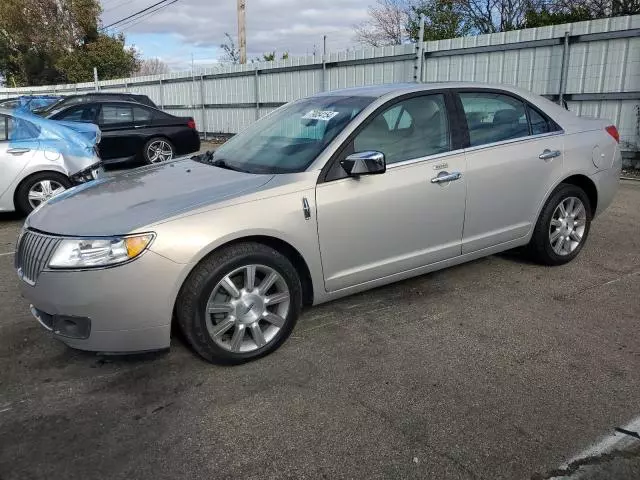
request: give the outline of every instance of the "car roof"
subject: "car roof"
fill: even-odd
[[[425,83],[403,83],[372,85],[347,88],[318,93],[313,96],[362,96],[379,98],[388,94],[394,94],[401,95],[405,93],[410,93],[418,91],[424,91],[457,88],[490,88],[522,94],[531,94],[531,92],[509,85],[495,84],[476,82],[427,82]]]

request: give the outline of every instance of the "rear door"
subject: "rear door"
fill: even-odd
[[[129,103],[106,102],[101,104],[98,116],[98,124],[102,133],[102,139],[99,145],[100,154],[102,159],[107,161],[120,160],[131,160],[135,158],[138,152],[140,132],[134,127],[133,106]]]
[[[13,183],[30,161],[38,150],[38,131],[37,127],[29,122],[22,120],[17,124],[13,117],[0,114],[0,196],[2,196]]]
[[[469,147],[465,150],[467,165],[466,169],[467,201],[462,248],[463,253],[468,253],[526,236],[535,224],[538,207],[562,172],[563,156],[563,133],[558,126],[541,112],[518,97],[500,90],[459,90],[459,107],[465,116],[469,135]]]

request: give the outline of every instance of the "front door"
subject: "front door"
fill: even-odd
[[[463,253],[468,253],[524,237],[534,227],[538,208],[562,171],[563,153],[563,138],[557,125],[534,108],[516,97],[491,91],[462,91],[459,95],[468,124],[470,145],[466,152],[467,162],[467,198],[463,242]]]
[[[16,121],[13,117],[0,114],[0,197],[7,191],[38,150],[38,134],[37,127],[30,122],[23,120]]]
[[[451,133],[444,94],[414,96],[392,104],[366,121],[361,129],[343,150],[338,159],[351,153],[374,150],[384,153],[387,164],[387,172],[377,175],[365,175],[355,178],[339,175],[317,186],[316,193],[319,241],[326,289],[332,291],[343,289],[460,255],[465,206],[465,159],[464,154],[451,152]],[[455,180],[439,182],[438,177],[458,173]]]

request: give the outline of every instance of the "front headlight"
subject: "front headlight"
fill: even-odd
[[[53,268],[84,268],[109,266],[127,262],[135,258],[147,249],[154,237],[153,232],[123,237],[118,237],[87,239],[66,239],[61,241],[51,258],[48,267]]]

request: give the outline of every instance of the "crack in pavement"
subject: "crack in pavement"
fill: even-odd
[[[584,288],[568,294],[553,296],[557,300],[568,300],[574,297],[584,293],[590,290],[616,283],[624,279],[638,275],[640,275],[640,270],[639,270],[626,273],[618,277],[608,281],[588,286]]]
[[[569,477],[578,471],[581,467],[588,466],[602,465],[618,458],[623,458],[627,459],[632,458],[640,458],[640,450],[635,451],[621,450],[613,450],[613,451],[591,456],[584,457],[574,461],[565,467],[551,470],[543,474],[537,472],[531,476],[531,480],[549,480],[558,477]]]

